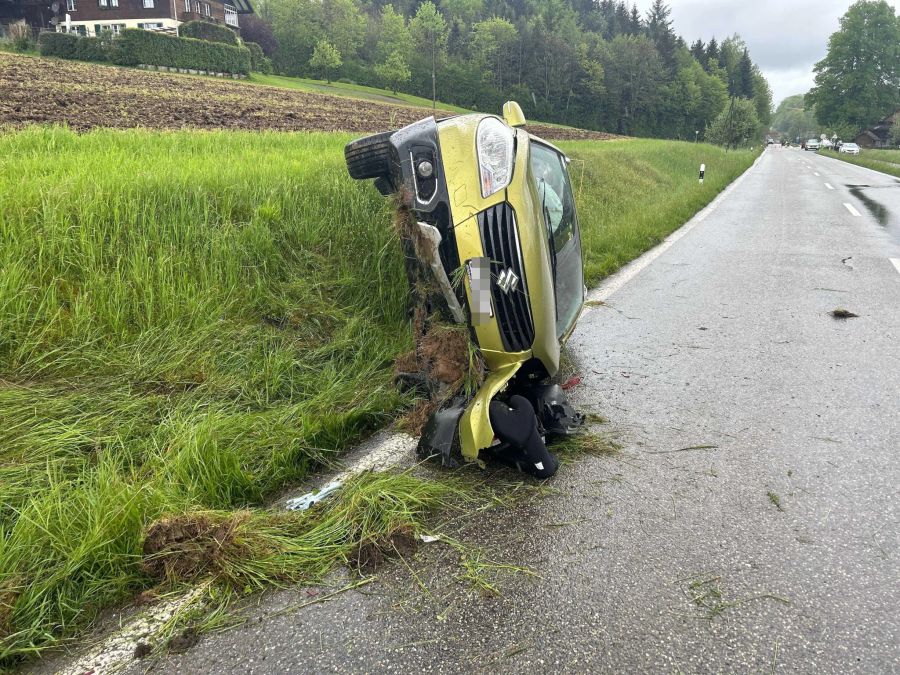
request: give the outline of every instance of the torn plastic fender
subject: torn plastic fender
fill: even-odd
[[[489,418],[489,408],[491,400],[502,390],[523,365],[519,362],[502,365],[491,371],[467,408],[460,421],[460,434],[461,452],[464,458],[470,461],[476,461],[480,450],[488,447],[493,443],[495,434]]]

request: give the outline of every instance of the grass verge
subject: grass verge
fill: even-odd
[[[818,154],[891,175],[900,178],[900,150],[876,150],[864,151],[859,155],[854,155],[842,154],[829,150],[820,150]]]
[[[204,561],[202,572],[253,588],[256,581],[314,579],[367,535],[390,530],[398,512],[415,527],[421,513],[446,500],[450,480],[418,487],[398,482],[378,486],[377,510],[358,509],[344,521],[283,519],[245,513],[395,416],[405,403],[390,383],[393,358],[411,347],[402,257],[388,200],[346,176],[341,149],[348,135],[313,133],[95,131],[80,135],[61,129],[31,128],[0,135],[0,487],[0,664],[38,653],[88,625],[101,609],[161,580],[141,562],[151,524],[200,515],[245,554]],[[753,153],[724,153],[712,147],[659,141],[569,143],[591,283],[650,247],[691,216],[752,161]],[[708,164],[705,186],[695,180],[700,160]],[[163,567],[167,581],[196,578]],[[338,508],[350,508],[352,497],[344,495]]]
[[[340,149],[345,138],[324,134],[157,133],[100,131],[80,136],[60,129],[31,129],[0,138],[0,420],[0,659],[35,652],[90,621],[98,609],[149,583],[137,567],[144,528],[162,513],[240,509],[255,505],[390,419],[403,403],[389,379],[393,357],[410,346],[401,252],[390,226],[390,206],[373,191],[359,189],[346,174]]]

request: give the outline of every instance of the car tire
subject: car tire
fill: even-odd
[[[393,132],[384,132],[352,141],[345,146],[345,159],[350,176],[355,179],[368,179],[389,176],[390,172],[390,155],[391,151],[390,138]]]

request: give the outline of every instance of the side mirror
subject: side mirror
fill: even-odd
[[[524,126],[526,122],[523,111],[518,103],[514,101],[507,101],[503,107],[503,115],[504,119],[509,126],[515,128]]]

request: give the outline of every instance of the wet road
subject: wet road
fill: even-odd
[[[900,404],[900,180],[796,150],[770,149],[731,192],[692,229],[582,320],[571,343],[583,384],[574,391],[581,405],[609,417],[625,448],[619,457],[597,457],[563,469],[552,483],[561,493],[515,510],[487,513],[473,535],[499,556],[533,567],[543,578],[515,577],[495,599],[462,593],[446,578],[459,570],[436,543],[420,552],[419,583],[399,566],[382,581],[323,603],[278,615],[274,612],[299,600],[296,591],[273,594],[242,629],[208,637],[186,654],[168,657],[159,667],[164,672],[750,672],[881,673],[900,671],[900,578],[898,513]],[[860,315],[841,322],[827,313],[839,306]],[[882,218],[860,195],[883,206]]]

